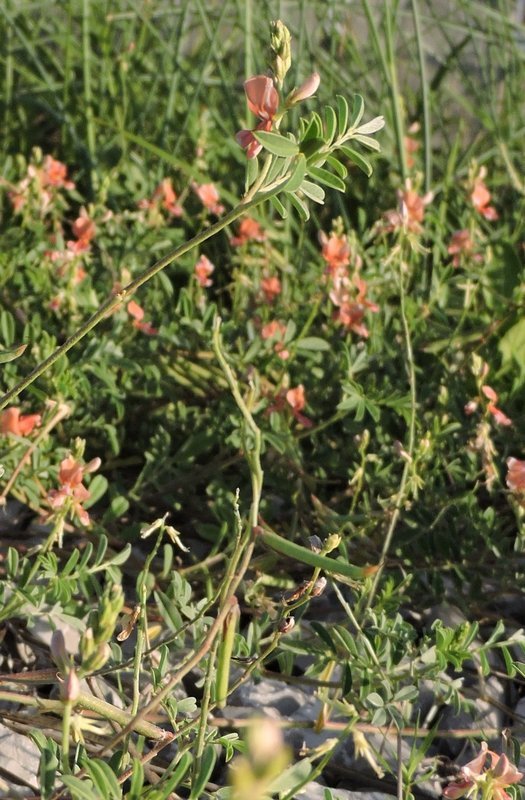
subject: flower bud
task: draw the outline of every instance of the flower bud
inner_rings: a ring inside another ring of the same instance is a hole
[[[64,701],[74,703],[78,698],[80,694],[80,683],[77,675],[74,669],[70,669],[67,674],[65,679],[61,683],[60,690],[61,696]]]
[[[291,36],[288,29],[281,20],[271,21],[271,49],[274,55],[274,62],[273,71],[278,85],[281,89],[286,75],[291,66],[292,61],[291,56]]]
[[[325,553],[329,553],[338,548],[340,544],[342,539],[341,534],[332,534],[325,540],[323,550]]]
[[[291,93],[287,99],[287,105],[294,105],[314,95],[318,88],[320,83],[320,73],[314,72],[296,89]]]
[[[51,656],[54,662],[60,670],[61,672],[65,673],[70,661],[68,653],[66,649],[64,636],[61,630],[55,630],[52,636],[50,648]]]

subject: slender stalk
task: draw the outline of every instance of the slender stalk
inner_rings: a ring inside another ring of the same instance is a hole
[[[82,59],[83,81],[84,100],[86,127],[86,140],[88,152],[91,183],[92,190],[96,190],[98,182],[97,176],[94,167],[94,163],[96,144],[96,139],[94,126],[93,103],[91,67],[90,24],[90,0],[83,0],[82,15]]]
[[[426,71],[426,66],[421,29],[418,0],[411,0],[411,3],[416,39],[420,79],[423,114],[424,156],[424,182],[425,192],[427,193],[431,190],[432,182],[432,149],[431,145],[432,125],[429,96],[429,86]]]
[[[369,0],[362,0],[363,8],[366,16],[373,45],[389,89],[396,141],[399,157],[400,170],[403,181],[406,179],[407,173],[406,156],[404,144],[404,130],[399,91],[395,56],[394,49],[391,11],[389,0],[385,0],[384,7],[385,26],[386,26],[385,47],[381,44],[377,27]]]
[[[69,753],[71,721],[71,716],[73,705],[72,701],[66,701],[62,703],[62,774],[70,774]]]
[[[135,720],[130,713],[122,710],[110,703],[85,693],[81,692],[73,705],[75,709],[90,711],[105,719],[116,722],[123,726],[130,724],[133,731],[150,739],[157,740],[172,739],[171,734],[154,724],[143,719]],[[23,705],[37,708],[46,713],[62,714],[65,703],[61,700],[50,700],[16,692],[0,691],[0,700],[12,702]]]
[[[384,5],[386,32],[386,42],[387,58],[389,69],[389,83],[391,91],[391,98],[394,121],[394,127],[396,138],[401,176],[404,182],[407,178],[408,170],[407,166],[406,149],[404,143],[404,128],[397,72],[397,64],[394,43],[394,33],[392,24],[391,7],[390,0],[385,0]]]
[[[193,776],[192,785],[196,784],[200,773],[202,757],[204,750],[206,740],[207,724],[207,719],[210,706],[218,643],[216,638],[209,652],[208,662],[203,690],[194,754],[194,759],[192,767],[192,774]],[[192,791],[190,795],[190,800],[200,800]]]
[[[403,266],[403,257],[402,250],[400,250],[400,270],[399,283],[400,311],[405,340],[406,362],[408,374],[410,397],[410,417],[406,458],[391,520],[383,543],[378,570],[375,574],[365,607],[365,612],[370,608],[376,593],[385,566],[386,560],[400,516],[402,507],[406,499],[407,487],[410,474],[413,468],[413,458],[415,446],[416,419],[417,409],[416,378],[414,357],[410,330],[406,314],[406,297],[402,272]]]

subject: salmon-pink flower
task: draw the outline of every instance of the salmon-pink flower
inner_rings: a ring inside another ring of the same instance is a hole
[[[272,303],[281,292],[281,282],[277,276],[273,276],[269,277],[266,277],[261,280],[261,288],[263,292],[266,302]]]
[[[347,302],[342,304],[335,313],[334,318],[349,330],[364,338],[368,338],[369,334],[368,328],[363,322],[365,310],[362,305],[355,302]]]
[[[209,276],[214,272],[215,266],[205,255],[201,255],[195,265],[194,269],[195,275],[200,286],[204,288],[211,286],[213,283]]]
[[[183,209],[177,202],[177,196],[170,178],[164,178],[155,191],[153,198],[160,201],[163,208],[167,210],[173,217],[180,217],[183,213]]]
[[[82,208],[79,216],[74,222],[72,226],[72,232],[76,239],[67,241],[67,247],[70,252],[76,255],[90,251],[90,242],[95,237],[96,229],[94,222],[89,217],[85,209]]]
[[[206,209],[210,212],[218,216],[224,212],[225,208],[223,205],[218,202],[219,198],[219,192],[213,183],[209,183],[200,185],[194,183],[192,187]]]
[[[482,742],[480,753],[471,761],[460,768],[460,776],[443,790],[443,796],[452,800],[471,795],[473,790],[481,790],[484,798],[488,800],[510,800],[510,795],[504,790],[509,786],[519,782],[523,776],[504,754],[499,755],[489,750],[486,742]],[[485,770],[486,758],[490,757],[490,767]]]
[[[141,306],[132,299],[127,306],[127,311],[133,318],[133,326],[147,335],[156,335],[159,331],[152,326],[150,322],[145,322],[144,320],[145,312]]]
[[[172,217],[180,217],[183,213],[183,208],[177,202],[177,195],[173,187],[171,178],[164,178],[157,187],[154,192],[151,200],[147,199],[143,199],[138,202],[138,207],[143,210],[152,211],[158,210],[160,207],[166,210]]]
[[[525,493],[525,460],[522,460],[511,457],[507,459],[507,468],[508,470],[506,478],[506,482],[509,489],[514,492],[521,493]]]
[[[346,267],[350,262],[350,249],[346,235],[337,236],[334,232],[328,236],[322,231],[319,234],[319,238],[322,248],[322,256],[327,264],[328,271],[336,270],[342,267]]]
[[[311,97],[318,89],[320,82],[320,73],[314,72],[296,89],[290,95],[287,100],[287,105],[293,105]]]
[[[69,180],[67,176],[67,166],[61,162],[55,159],[51,155],[47,155],[44,160],[42,172],[42,184],[45,186],[52,186],[58,188],[64,188],[70,190],[75,189],[75,183]]]
[[[245,244],[250,241],[262,242],[266,239],[266,235],[261,226],[257,221],[250,217],[245,217],[239,224],[237,236],[231,237],[230,241],[231,245],[237,247]]]
[[[292,408],[292,413],[296,420],[306,427],[311,427],[314,423],[301,413],[306,404],[305,390],[303,384],[299,384],[297,387],[289,389],[286,393],[285,397],[288,404]]]
[[[262,121],[271,121],[275,117],[279,104],[279,95],[271,77],[259,75],[249,79],[244,82],[244,87],[249,108],[256,117]]]
[[[487,406],[487,410],[493,417],[496,423],[503,426],[508,426],[512,425],[512,420],[503,413],[496,405],[498,400],[498,396],[494,389],[490,386],[485,384],[481,386],[481,391],[490,402]]]
[[[95,237],[96,229],[94,222],[89,217],[85,209],[82,207],[79,217],[74,222],[72,226],[72,232],[76,239],[88,243]]]
[[[279,105],[279,95],[271,77],[259,75],[245,81],[244,86],[249,108],[260,120],[254,130],[270,131]],[[236,135],[236,140],[241,147],[246,150],[246,154],[249,159],[256,157],[263,147],[253,135],[253,130],[241,130]]]
[[[468,258],[473,252],[474,245],[469,231],[464,228],[453,233],[450,243],[447,249],[448,254],[453,255],[452,264],[455,268],[460,266],[462,257]]]
[[[497,220],[499,216],[497,211],[494,207],[489,205],[491,199],[491,195],[484,182],[487,172],[485,167],[481,167],[478,174],[474,179],[472,190],[470,194],[470,198],[475,210],[488,220],[493,221]]]
[[[58,479],[61,487],[57,490],[51,490],[48,494],[48,501],[53,509],[61,508],[67,502],[72,513],[77,515],[82,525],[89,525],[90,519],[88,512],[82,505],[92,495],[82,483],[84,475],[98,470],[101,464],[100,458],[94,458],[87,464],[82,465],[70,455],[60,463]]]
[[[290,353],[285,347],[283,339],[286,333],[286,325],[278,320],[273,320],[263,325],[261,332],[261,336],[263,340],[269,340],[276,339],[274,346],[274,352],[283,360],[288,360]]]
[[[236,141],[246,152],[247,159],[251,159],[256,157],[262,149],[263,146],[257,140],[253,134],[252,130],[241,130],[236,135]],[[270,131],[272,127],[272,123],[269,119],[268,121],[263,121],[256,126],[253,130],[257,131]]]
[[[34,428],[40,426],[41,422],[41,414],[21,415],[19,408],[11,407],[4,410],[0,416],[0,432],[3,434],[11,433],[18,436],[26,436],[32,432]]]
[[[422,223],[424,218],[425,208],[433,199],[433,193],[430,192],[421,197],[412,187],[410,179],[407,179],[404,189],[398,191],[397,195],[399,204],[397,209],[388,211],[384,215],[386,223],[383,229],[390,232],[404,228],[406,231],[417,234],[422,232]]]

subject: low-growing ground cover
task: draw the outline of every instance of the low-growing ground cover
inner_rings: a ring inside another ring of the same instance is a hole
[[[468,3],[298,4],[105,3],[29,4],[13,1],[2,9],[3,130],[0,208],[2,409],[0,415],[2,480],[1,641],[2,789],[5,797],[146,798],[347,797],[346,789],[379,790],[402,797],[519,796],[525,636],[522,609],[525,487],[523,265],[523,28],[511,8]]]

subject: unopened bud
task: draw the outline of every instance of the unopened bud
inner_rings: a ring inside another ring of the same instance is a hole
[[[294,105],[312,96],[318,89],[320,82],[320,73],[314,72],[296,89],[291,93],[287,99],[287,105]]]
[[[338,548],[340,544],[342,539],[341,534],[331,534],[324,542],[323,550],[325,553],[329,553]]]
[[[77,675],[74,669],[70,669],[67,674],[65,679],[61,683],[60,690],[61,696],[64,701],[74,703],[78,698],[80,694],[80,683]]]
[[[82,662],[86,661],[93,654],[95,650],[95,644],[93,632],[93,628],[89,627],[84,632],[81,637],[80,642],[80,651]]]
[[[274,64],[273,71],[279,88],[282,88],[285,77],[291,66],[292,61],[291,56],[291,36],[288,29],[281,20],[271,21],[271,49],[274,55]]]
[[[293,616],[285,618],[279,623],[278,631],[282,634],[286,634],[290,632],[294,628],[295,624],[295,620]]]
[[[298,586],[283,596],[283,603],[286,605],[290,605],[301,599],[306,593],[310,588],[311,584],[311,580],[305,580]]]
[[[100,467],[102,463],[100,457],[96,457],[88,462],[83,468],[83,473],[91,473],[97,471]]]
[[[111,654],[111,649],[108,643],[103,643],[98,645],[95,651],[91,653],[88,658],[82,660],[82,673],[86,674],[94,672],[100,669],[105,665]]]
[[[52,636],[50,648],[51,657],[61,672],[65,673],[70,662],[69,655],[66,649],[64,636],[61,630],[55,630]]]
[[[474,400],[470,400],[472,401],[467,402],[464,407],[464,411],[465,415],[469,416],[475,413],[478,407],[478,403]]]

